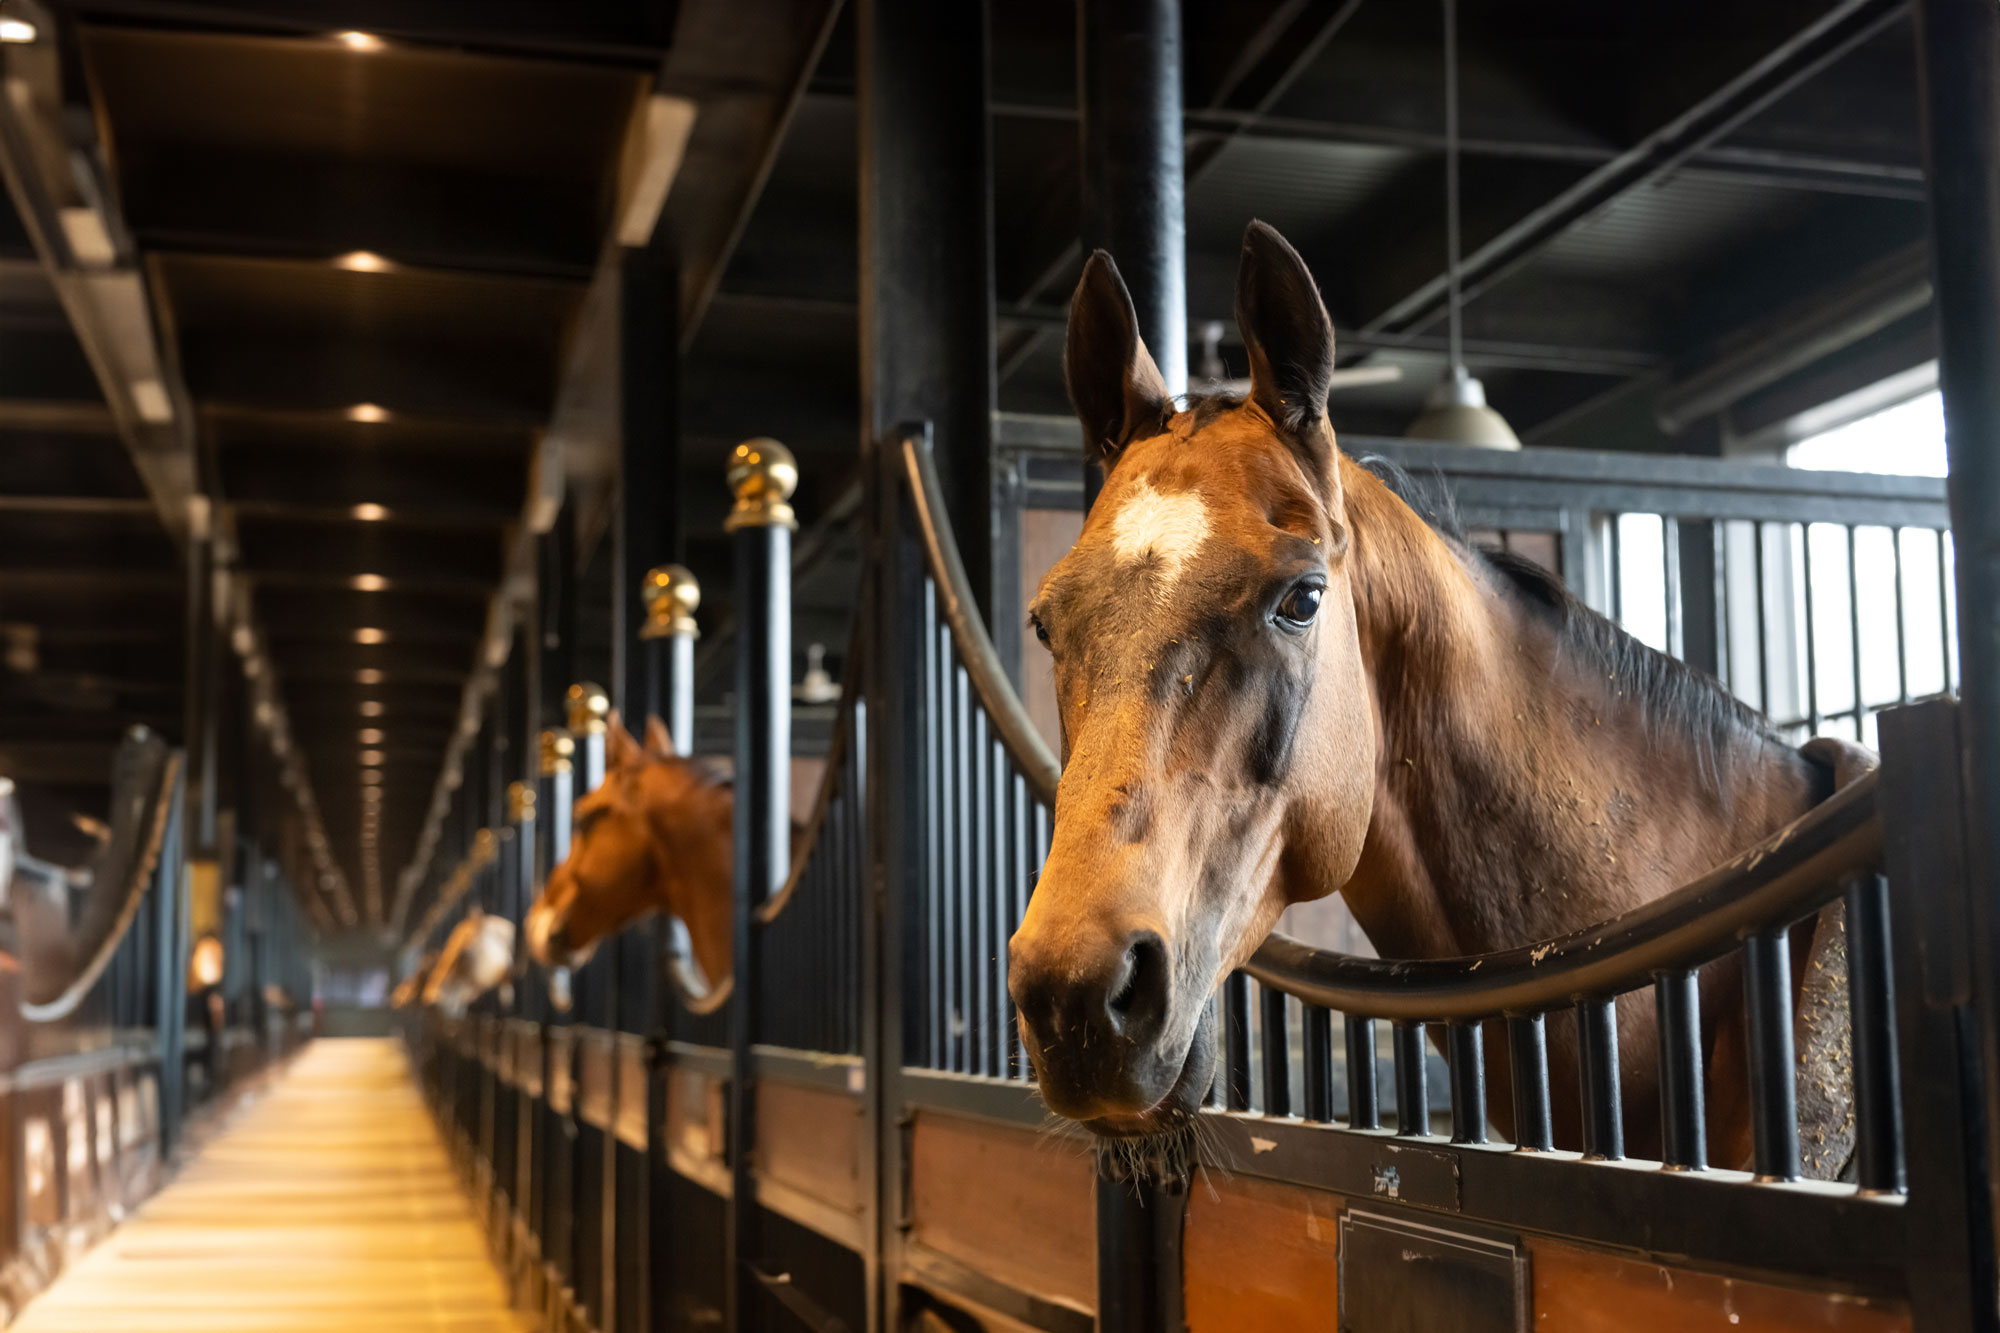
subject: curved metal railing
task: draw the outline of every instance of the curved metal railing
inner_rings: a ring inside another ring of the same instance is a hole
[[[86,953],[83,963],[62,985],[23,998],[22,1017],[31,1023],[56,1023],[74,1014],[108,969],[123,944],[152,883],[174,803],[173,794],[179,779],[181,757],[149,732],[136,731],[121,744],[116,763],[110,836],[92,878],[92,887],[76,934]]]

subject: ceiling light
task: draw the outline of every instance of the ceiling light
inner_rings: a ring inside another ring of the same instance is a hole
[[[351,581],[351,586],[356,590],[366,592],[381,592],[387,587],[387,579],[378,574],[362,574],[354,577]]]
[[[36,40],[39,32],[33,23],[17,17],[0,18],[0,42],[19,44],[30,43]]]
[[[367,522],[380,521],[388,517],[388,511],[384,506],[374,503],[364,503],[353,506],[351,512],[353,517],[358,520]]]
[[[129,386],[134,408],[141,420],[150,424],[163,424],[173,420],[173,410],[170,398],[162,381],[151,377],[133,380]]]
[[[356,643],[366,645],[374,645],[383,643],[386,639],[386,632],[379,628],[365,627],[354,630],[354,638]]]
[[[366,423],[380,423],[388,420],[390,413],[378,404],[364,402],[356,404],[347,409],[346,415],[349,420]]]
[[[380,717],[384,710],[384,706],[380,700],[363,700],[359,706],[359,713],[365,717]]]
[[[358,739],[362,744],[371,745],[377,745],[383,742],[384,734],[381,730],[372,728],[364,728],[359,733]]]
[[[379,669],[371,668],[357,670],[356,677],[358,683],[366,685],[380,684],[384,678],[384,673]]]
[[[381,765],[385,757],[381,750],[373,749],[367,749],[360,752],[360,763],[367,768]]]
[[[696,103],[682,98],[657,94],[649,97],[636,166],[628,165],[626,191],[618,231],[620,244],[630,247],[644,246],[650,241],[663,206],[682,162],[696,114]]]
[[[378,769],[363,769],[361,776],[361,782],[364,787],[378,786],[383,780],[383,773]]]
[[[349,30],[336,33],[336,39],[351,50],[364,53],[372,53],[382,51],[387,44],[379,37],[367,32]]]
[[[349,271],[369,273],[378,273],[390,271],[396,267],[394,263],[378,253],[366,250],[356,250],[336,257],[333,261],[336,267]]]

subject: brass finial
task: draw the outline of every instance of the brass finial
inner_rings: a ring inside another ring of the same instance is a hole
[[[790,451],[774,439],[760,437],[738,444],[732,453],[727,479],[736,497],[735,506],[724,525],[730,532],[744,527],[782,525],[790,529],[797,528],[795,515],[788,502],[798,483],[797,465]]]
[[[700,586],[691,572],[679,564],[670,564],[649,569],[640,592],[647,611],[647,619],[639,634],[642,639],[676,636],[699,638],[699,631],[693,616],[700,603]]]
[[[546,777],[570,771],[575,741],[566,731],[551,729],[541,732],[539,754],[541,775]]]
[[[536,792],[529,783],[517,780],[508,785],[509,814],[511,822],[520,824],[533,819],[536,807]]]
[[[600,686],[586,681],[571,686],[566,695],[568,726],[571,733],[578,735],[602,735],[607,732],[610,703],[608,693]]]

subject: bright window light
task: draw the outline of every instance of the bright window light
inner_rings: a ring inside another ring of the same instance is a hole
[[[1942,395],[1935,390],[1799,442],[1790,448],[1787,460],[1791,466],[1805,469],[1943,477],[1947,472]]]

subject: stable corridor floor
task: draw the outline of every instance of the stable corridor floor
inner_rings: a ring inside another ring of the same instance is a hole
[[[173,1181],[23,1311],[12,1333],[110,1333],[115,1330],[221,1333],[366,1330],[370,1333],[523,1333],[533,1325],[508,1307],[504,1287],[396,1041],[320,1040],[307,1047],[278,1079],[219,1132]]]

